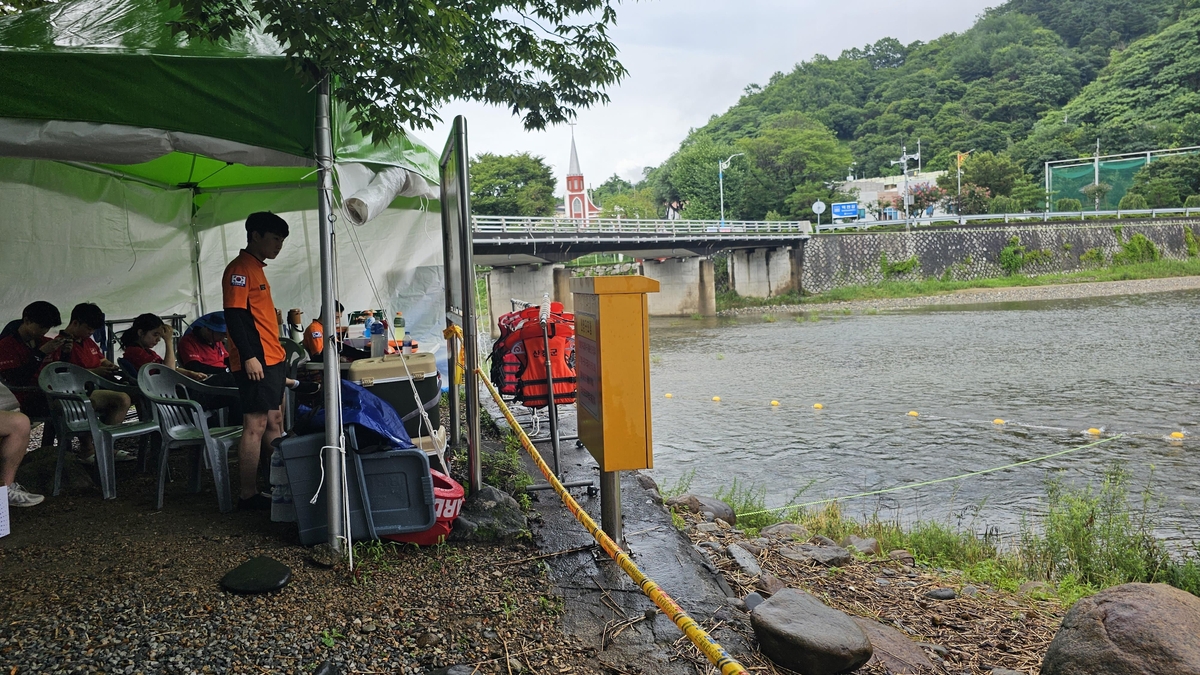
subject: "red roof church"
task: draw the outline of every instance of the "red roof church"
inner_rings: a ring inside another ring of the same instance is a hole
[[[592,203],[591,199],[584,186],[584,179],[579,162],[574,138],[572,134],[569,170],[566,179],[565,215],[569,218],[587,220],[597,217],[601,209]]]

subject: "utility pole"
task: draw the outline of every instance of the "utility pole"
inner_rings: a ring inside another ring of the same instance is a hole
[[[902,145],[902,154],[899,160],[895,160],[891,162],[892,166],[899,164],[903,165],[904,175],[904,188],[902,197],[905,215],[905,221],[909,220],[909,207],[910,201],[908,177],[909,175],[908,163],[912,160],[920,160],[920,152],[913,155],[908,154],[905,146]]]

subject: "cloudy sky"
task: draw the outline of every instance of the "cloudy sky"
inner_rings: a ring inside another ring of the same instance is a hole
[[[687,132],[735,104],[748,83],[765,84],[774,72],[789,72],[795,64],[822,53],[834,59],[843,50],[891,36],[908,43],[968,29],[981,12],[1003,0],[729,0],[627,0],[618,7],[618,24],[611,34],[630,75],[610,92],[611,103],[579,112],[575,134],[581,166],[587,183],[595,187],[615,173],[631,181],[640,178],[644,167],[658,165],[674,151]],[[566,126],[528,133],[508,111],[474,103],[456,102],[439,111],[446,123],[417,134],[440,151],[448,132],[448,123],[458,113],[467,116],[470,154],[528,152],[545,158],[559,181],[561,194],[569,156],[571,129]]]

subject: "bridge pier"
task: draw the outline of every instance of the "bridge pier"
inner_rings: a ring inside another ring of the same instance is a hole
[[[555,265],[553,269],[553,291],[551,294],[552,300],[559,302],[563,305],[564,311],[573,313],[574,309],[573,304],[573,295],[570,290],[570,280],[572,276],[572,272],[565,267],[560,265]]]
[[[511,298],[538,304],[545,293],[551,293],[553,298],[556,285],[555,278],[556,267],[549,264],[494,267],[487,275],[487,285],[490,329],[492,338],[499,337],[498,318],[511,311]]]
[[[781,295],[793,290],[798,290],[798,283],[802,262],[803,247],[787,247],[733,250],[729,254],[729,271],[731,286],[741,297],[766,298]]]
[[[642,275],[660,281],[660,292],[648,294],[648,311],[651,316],[674,316],[698,314],[709,316],[715,315],[716,311],[713,265],[711,259],[695,257],[671,258],[661,261],[651,259],[642,261]]]

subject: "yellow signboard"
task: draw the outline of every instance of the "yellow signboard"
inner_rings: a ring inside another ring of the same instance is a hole
[[[579,277],[571,280],[575,314],[578,430],[580,439],[596,460],[603,472],[652,468],[652,442],[649,375],[649,338],[647,293],[659,291],[659,282],[640,276]]]

